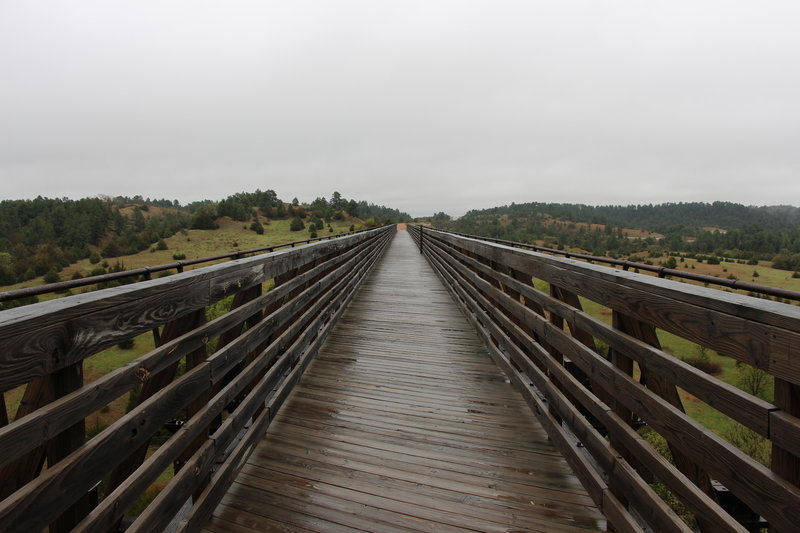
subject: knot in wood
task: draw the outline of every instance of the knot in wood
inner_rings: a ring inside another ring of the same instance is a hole
[[[140,382],[145,382],[149,376],[150,375],[150,371],[143,367],[139,367],[141,368],[137,369],[136,374],[137,380],[138,378]]]

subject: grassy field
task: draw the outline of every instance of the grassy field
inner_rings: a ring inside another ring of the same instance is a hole
[[[215,230],[187,230],[176,234],[164,240],[167,246],[167,250],[157,250],[155,245],[137,254],[106,259],[107,264],[114,266],[117,261],[127,270],[170,263],[175,261],[172,255],[183,254],[187,260],[206,257],[234,251],[251,249],[310,238],[307,229],[293,232],[289,230],[290,220],[268,220],[262,217],[261,222],[265,231],[261,236],[249,229],[249,223],[235,221],[227,217],[222,217],[216,220],[220,227]],[[62,280],[69,280],[76,272],[85,277],[100,264],[94,265],[87,259],[83,259],[64,268],[59,274]],[[347,232],[352,224],[358,230],[364,226],[358,218],[330,222],[334,234]],[[41,276],[28,281],[3,287],[3,290],[12,290],[45,284]],[[318,238],[330,234],[327,223],[322,230],[317,230]],[[40,301],[59,297],[59,295],[44,295],[39,297]],[[211,263],[186,268],[200,268]],[[102,244],[96,247],[90,247],[95,251],[101,248]]]

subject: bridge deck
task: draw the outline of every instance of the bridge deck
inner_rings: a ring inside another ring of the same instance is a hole
[[[437,277],[415,248],[408,234],[402,230],[360,291],[219,506],[205,531],[217,533],[264,531],[459,531],[566,531],[603,528],[605,522],[518,393],[505,380]]]

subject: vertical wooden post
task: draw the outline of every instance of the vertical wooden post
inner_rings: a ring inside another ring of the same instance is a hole
[[[116,488],[141,465],[144,460],[149,444],[149,440],[138,449],[129,454],[127,458],[119,464],[111,474],[106,490],[108,494]],[[168,342],[196,328],[205,322],[205,308],[201,308],[195,311],[166,324],[161,336],[162,343]],[[179,362],[175,362],[160,372],[149,377],[142,385],[139,396],[139,404],[152,396],[170,383],[173,379],[177,370]],[[205,346],[198,351],[205,352]]]
[[[38,476],[44,464],[46,453],[46,446],[42,445],[21,456],[0,470],[0,477],[3,481],[0,485],[0,500],[4,499],[18,489]],[[22,418],[43,406],[53,401],[54,397],[53,383],[50,376],[46,375],[33,380],[27,385],[21,402],[17,410],[15,419]]]
[[[0,428],[5,426],[9,423],[8,414],[3,392],[0,392]]]
[[[797,486],[800,486],[800,458],[788,451],[774,444],[772,445],[771,466],[772,471],[784,479]],[[794,384],[779,378],[775,378],[774,389],[774,402],[777,407],[794,416],[800,416],[800,386]]]
[[[65,458],[85,442],[85,421],[82,419],[52,439],[47,448],[47,459],[49,465],[53,465]],[[83,362],[79,361],[56,372],[51,376],[55,398],[60,398],[82,387],[83,383]],[[51,533],[67,533],[91,511],[91,501],[97,498],[92,498],[90,493],[84,494],[50,526]]]
[[[712,488],[709,475],[684,452],[679,444],[666,440],[676,467],[690,480],[713,499],[716,500],[716,495]],[[686,413],[676,386],[655,372],[650,372],[645,364],[639,364],[641,373],[640,382],[653,392],[684,413]],[[632,317],[614,311],[614,327],[656,348],[661,349],[661,345],[655,327]],[[703,516],[696,516],[701,531],[713,531],[718,530],[717,524],[711,522]],[[692,443],[681,443],[689,447]],[[632,366],[632,361],[624,364]]]

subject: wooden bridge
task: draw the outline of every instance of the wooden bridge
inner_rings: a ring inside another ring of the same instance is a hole
[[[692,531],[798,530],[800,518],[800,314],[798,307],[613,269],[413,226],[406,232],[387,227],[142,282],[0,312],[0,531],[211,531],[216,533],[266,531]],[[697,370],[661,348],[658,334],[667,332],[764,371],[774,383],[774,400],[770,403]],[[764,465],[684,413],[684,397],[738,423],[743,436],[770,447],[770,464]],[[155,349],[91,382],[83,378],[83,367],[118,342],[146,334],[155,336]],[[127,397],[129,411],[105,429],[87,434],[86,419]],[[10,414],[5,400],[21,395],[18,409]],[[587,303],[600,310],[590,315],[582,309]]]

